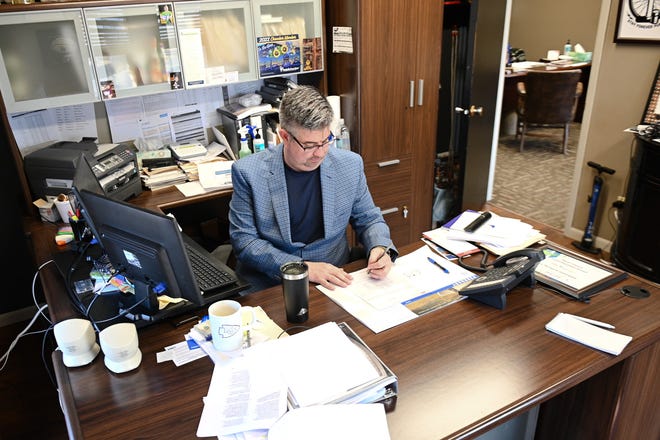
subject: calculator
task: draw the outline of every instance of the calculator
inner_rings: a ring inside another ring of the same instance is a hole
[[[177,158],[181,160],[189,159],[195,157],[206,155],[207,150],[202,144],[198,143],[191,143],[193,144],[174,145],[170,145],[169,147]]]

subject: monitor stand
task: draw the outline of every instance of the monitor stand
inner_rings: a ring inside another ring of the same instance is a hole
[[[152,290],[151,286],[145,283],[131,280],[134,288],[134,293],[121,293],[119,301],[119,313],[125,313],[126,318],[130,320],[143,320],[152,321],[159,311],[159,305],[156,293]]]

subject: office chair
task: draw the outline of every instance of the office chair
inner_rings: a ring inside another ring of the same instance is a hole
[[[528,128],[564,128],[562,151],[566,155],[570,123],[574,120],[578,99],[582,95],[583,85],[579,80],[582,71],[577,70],[549,71],[528,71],[523,82],[517,82],[517,92],[518,96],[517,111],[518,120],[516,134],[516,138],[520,135],[520,152],[523,152],[525,137]]]

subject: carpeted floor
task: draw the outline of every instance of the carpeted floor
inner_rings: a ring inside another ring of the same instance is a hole
[[[567,205],[573,178],[576,153],[580,132],[580,123],[573,123],[570,129],[567,155],[561,153],[563,129],[542,129],[528,132],[523,152],[519,152],[519,140],[513,135],[502,135],[499,140],[494,181],[492,204],[505,208],[563,230],[567,209]]]

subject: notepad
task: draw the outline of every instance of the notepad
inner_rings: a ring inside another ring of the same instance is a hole
[[[546,324],[546,329],[559,335],[588,346],[614,355],[619,355],[633,337],[624,335],[589,324],[565,313],[559,313],[551,321]]]

